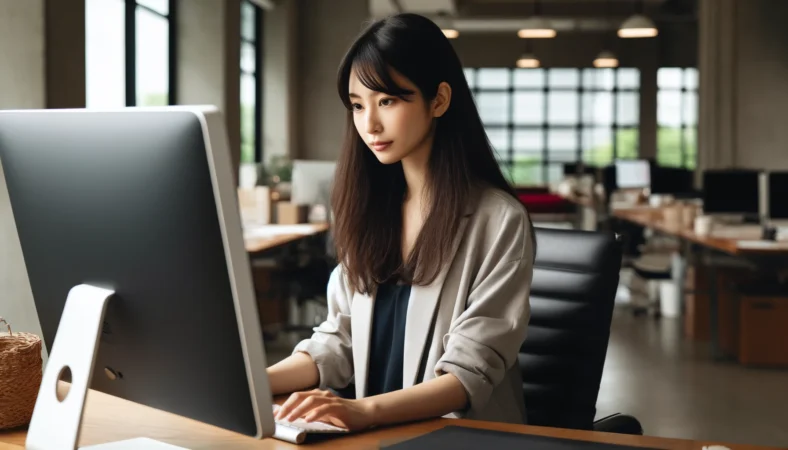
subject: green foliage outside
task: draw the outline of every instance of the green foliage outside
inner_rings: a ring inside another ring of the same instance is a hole
[[[255,114],[254,105],[242,105],[240,118],[241,122],[241,163],[253,163],[255,158],[254,149],[255,151]]]

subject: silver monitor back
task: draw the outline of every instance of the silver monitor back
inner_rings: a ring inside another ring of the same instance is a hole
[[[116,396],[258,438],[273,435],[274,426],[261,330],[252,283],[249,262],[244,246],[226,135],[221,116],[214,107],[166,107],[97,112],[86,110],[0,111],[0,168],[4,173],[16,227],[46,347],[51,350],[68,293],[72,287],[85,283],[115,291],[105,314],[91,387]]]

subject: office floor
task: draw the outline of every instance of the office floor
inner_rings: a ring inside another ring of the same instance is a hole
[[[643,424],[646,434],[663,437],[715,440],[730,443],[741,443],[788,447],[788,370],[753,369],[726,362],[712,362],[708,345],[688,341],[682,338],[681,322],[677,319],[665,319],[635,318],[624,310],[617,310],[614,316],[607,358],[597,405],[599,418],[619,411],[635,415]]]

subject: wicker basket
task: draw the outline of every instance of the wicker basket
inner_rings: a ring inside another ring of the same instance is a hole
[[[41,339],[37,336],[29,333],[12,333],[10,326],[0,316],[0,323],[7,325],[8,333],[0,332],[0,430],[25,426],[30,422],[42,379]]]

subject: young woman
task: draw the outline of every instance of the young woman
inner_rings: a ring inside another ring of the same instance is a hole
[[[526,335],[535,244],[530,219],[500,171],[473,100],[458,57],[438,26],[425,17],[402,13],[374,23],[353,43],[341,64],[338,76],[338,92],[348,111],[346,139],[338,164],[331,200],[335,218],[334,238],[340,263],[331,275],[328,287],[328,316],[311,338],[299,343],[290,357],[267,369],[274,395],[294,392],[275,415],[278,420],[324,421],[351,429],[444,416],[522,423],[525,416],[517,353]],[[341,398],[329,389],[341,389],[355,383],[355,399]]]

